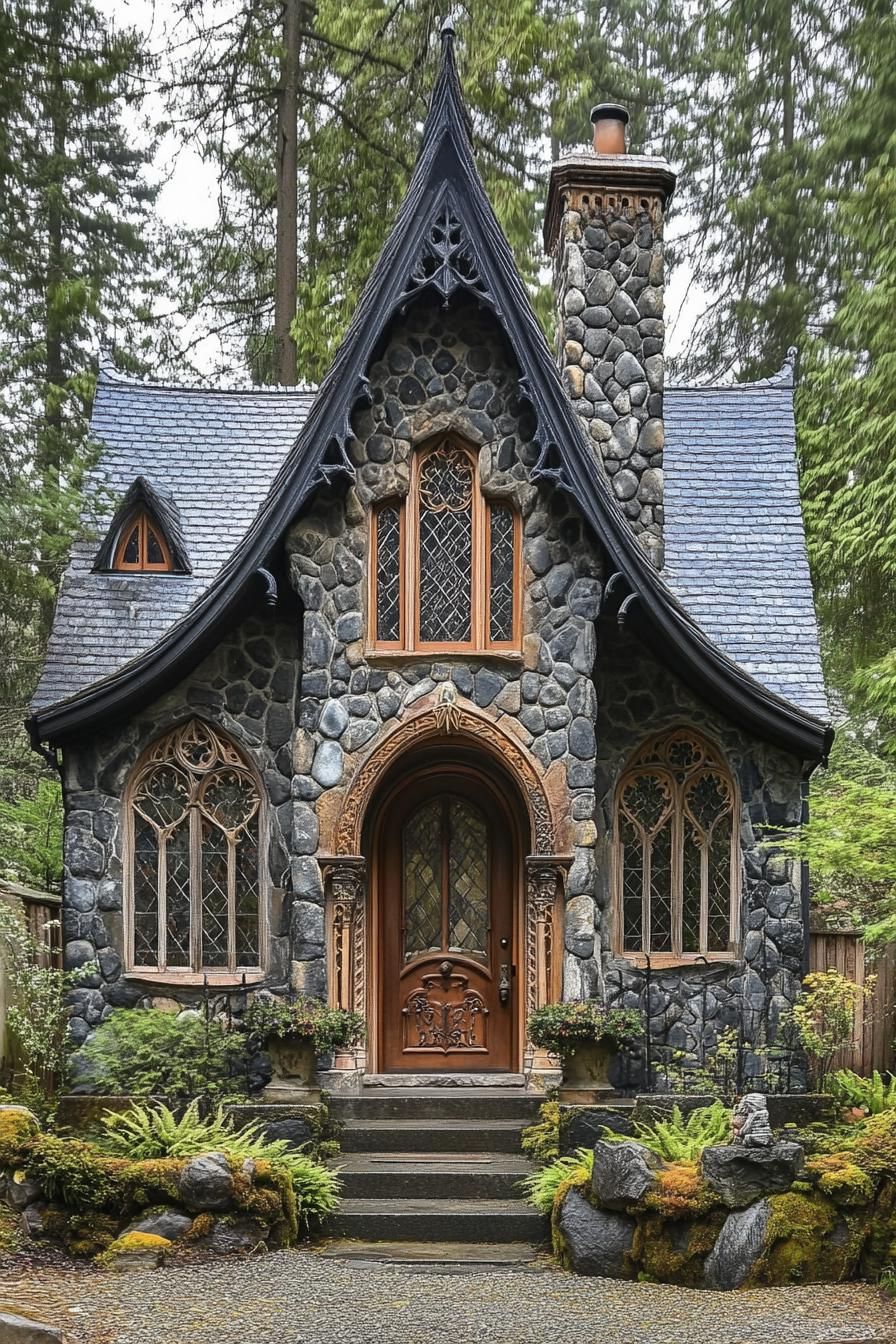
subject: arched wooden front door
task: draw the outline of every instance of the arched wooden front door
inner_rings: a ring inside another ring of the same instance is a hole
[[[424,767],[406,778],[385,799],[376,827],[375,862],[379,914],[378,967],[379,1070],[384,1071],[446,1072],[510,1071],[516,1067],[517,981],[515,976],[516,914],[519,867],[518,829],[497,783],[461,763]]]

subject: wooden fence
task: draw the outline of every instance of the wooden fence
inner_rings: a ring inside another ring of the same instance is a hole
[[[47,946],[48,950],[40,956],[41,964],[62,966],[62,949],[61,930],[58,925],[61,914],[61,897],[56,894],[35,890],[0,879],[0,899],[14,908],[36,941]],[[6,1056],[6,1018],[7,990],[5,973],[0,962],[0,1062]],[[55,925],[49,929],[45,927],[49,922]]]
[[[834,1068],[850,1068],[867,1077],[874,1068],[882,1072],[896,1068],[896,943],[891,943],[871,957],[866,950],[862,934],[854,930],[814,930],[810,935],[810,970],[822,972],[832,968],[862,987],[870,976],[876,977],[871,992],[857,1007],[854,1045],[839,1052],[834,1064]]]

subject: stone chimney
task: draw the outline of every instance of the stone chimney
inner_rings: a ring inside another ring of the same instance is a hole
[[[553,259],[555,296],[558,310],[559,361],[565,386],[600,455],[619,503],[656,568],[663,565],[663,484],[664,279],[663,216],[676,180],[665,159],[626,153],[626,110],[606,103],[593,109],[594,148],[566,155],[552,166],[544,230],[545,247]]]

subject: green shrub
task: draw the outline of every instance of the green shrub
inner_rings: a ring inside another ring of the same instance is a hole
[[[550,1214],[559,1191],[575,1185],[590,1184],[593,1171],[594,1153],[592,1149],[579,1148],[574,1155],[560,1157],[523,1180],[522,1185],[529,1203],[543,1214]]]
[[[358,1014],[348,1010],[330,1007],[320,1000],[303,997],[290,1001],[268,997],[257,997],[249,1004],[241,1024],[246,1031],[262,1040],[294,1035],[313,1040],[317,1052],[322,1054],[359,1045],[363,1042],[366,1032],[365,1020]]]
[[[245,1069],[246,1039],[239,1033],[227,1031],[222,1023],[188,1013],[172,1014],[150,1009],[118,1009],[109,1016],[77,1054],[81,1067],[79,1082],[86,1077],[95,1092],[141,1096],[161,1095],[173,1101],[186,1101],[201,1096],[214,1100],[246,1094]]]
[[[866,1114],[877,1115],[889,1109],[896,1108],[896,1077],[891,1077],[887,1082],[878,1071],[874,1070],[871,1078],[865,1078],[851,1070],[843,1069],[829,1076],[826,1082],[826,1089],[835,1099],[838,1105],[844,1108],[855,1108],[863,1110]]]
[[[706,1147],[728,1142],[731,1134],[731,1113],[717,1100],[712,1105],[694,1109],[685,1121],[679,1106],[674,1104],[669,1121],[658,1120],[651,1123],[634,1122],[635,1139],[663,1159],[672,1162],[695,1162]],[[603,1136],[607,1141],[624,1142],[626,1137],[604,1126]]]
[[[261,1121],[237,1128],[220,1106],[214,1115],[201,1119],[197,1103],[192,1103],[179,1120],[165,1105],[135,1106],[125,1113],[107,1112],[103,1118],[100,1144],[107,1153],[126,1155],[136,1162],[172,1158],[186,1159],[212,1151],[223,1152],[232,1159],[262,1162],[287,1173],[291,1181],[299,1215],[305,1222],[314,1218],[321,1219],[337,1208],[340,1183],[336,1172],[321,1165],[305,1153],[292,1149],[285,1140],[268,1140],[263,1135]]]

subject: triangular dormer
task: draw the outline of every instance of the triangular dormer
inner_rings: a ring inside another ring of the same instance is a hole
[[[141,475],[134,480],[117,509],[96,558],[93,570],[101,572],[190,574],[191,566],[182,529],[179,510],[171,492]]]

